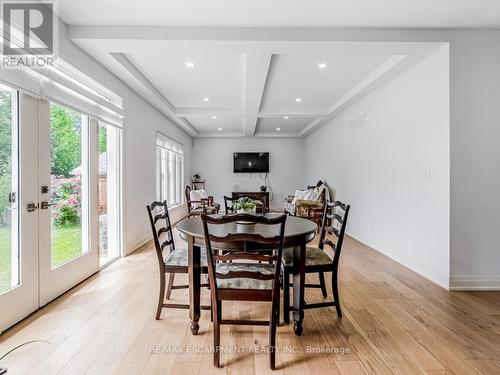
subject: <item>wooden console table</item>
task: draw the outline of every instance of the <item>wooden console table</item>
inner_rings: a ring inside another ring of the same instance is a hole
[[[242,197],[247,197],[251,199],[259,200],[259,201],[263,202],[264,205],[266,209],[266,213],[270,211],[269,202],[269,192],[234,192],[233,190],[232,194],[232,198],[234,199],[238,199]]]

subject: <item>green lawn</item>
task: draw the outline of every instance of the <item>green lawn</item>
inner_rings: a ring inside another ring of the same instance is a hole
[[[10,288],[11,269],[11,246],[10,227],[4,226],[0,226],[0,293],[1,293]]]
[[[52,230],[52,266],[56,267],[80,255],[82,251],[82,241],[81,226],[72,226],[70,227],[54,227]]]
[[[82,244],[81,226],[73,226],[71,227],[57,227],[53,228],[52,237],[53,255],[52,262],[52,266],[56,267],[68,261],[81,254]],[[0,294],[10,288],[11,270],[11,235],[9,227],[0,227]]]

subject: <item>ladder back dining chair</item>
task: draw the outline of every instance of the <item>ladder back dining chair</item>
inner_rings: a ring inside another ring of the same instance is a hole
[[[218,217],[213,217],[206,215],[201,215],[204,232],[210,284],[213,326],[214,330],[214,366],[220,367],[220,326],[224,324],[237,325],[258,325],[269,326],[269,365],[271,369],[275,369],[276,344],[276,330],[279,318],[280,290],[280,266],[282,258],[286,215],[271,217],[241,214]],[[271,302],[269,320],[246,320],[224,319],[222,313],[222,301],[250,301]],[[233,230],[229,234],[227,225],[244,225],[245,230],[238,232]],[[218,248],[224,249],[229,242],[233,251],[219,254]],[[256,245],[259,250],[248,250],[248,245]],[[237,224],[244,221],[246,224]]]

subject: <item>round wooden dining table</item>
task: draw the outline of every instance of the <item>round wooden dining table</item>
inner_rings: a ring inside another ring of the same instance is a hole
[[[314,238],[318,225],[307,219],[292,216],[288,216],[286,222],[285,229],[284,248],[293,248],[293,305],[292,309],[295,335],[301,335],[303,330],[304,306],[305,262],[306,244]],[[209,306],[201,306],[200,302],[201,284],[201,248],[205,248],[205,241],[202,222],[200,217],[185,218],[175,225],[181,236],[188,244],[188,251],[190,323],[190,328],[193,335],[198,335],[200,313],[202,308],[209,310]],[[267,235],[269,230],[262,224],[247,225],[232,223],[220,225],[218,230],[228,234],[235,233],[263,233]]]

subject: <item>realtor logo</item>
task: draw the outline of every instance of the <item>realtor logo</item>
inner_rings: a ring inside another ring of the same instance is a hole
[[[21,1],[5,0],[1,2],[2,17],[3,15],[2,32],[3,37],[1,67],[45,67],[52,64],[56,50],[56,46],[57,26],[58,22],[55,11],[55,7],[57,4],[53,1]]]

